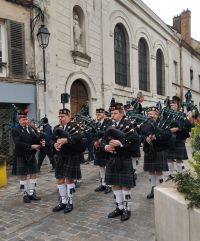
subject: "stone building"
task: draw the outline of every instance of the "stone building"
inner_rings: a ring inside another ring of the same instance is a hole
[[[96,107],[103,107],[108,108],[112,96],[117,101],[125,103],[133,98],[137,96],[138,92],[142,92],[144,99],[143,106],[154,104],[160,100],[162,104],[166,96],[178,95],[183,101],[186,90],[191,89],[195,104],[199,107],[200,87],[200,56],[196,48],[199,42],[191,38],[191,26],[190,22],[191,14],[189,10],[184,11],[181,15],[174,18],[174,26],[168,26],[150,9],[140,0],[131,1],[127,0],[47,0],[42,2],[44,3],[45,23],[51,33],[50,40],[46,55],[47,63],[47,81],[49,112],[49,117],[56,124],[56,119],[57,109],[61,108],[60,97],[61,93],[68,93],[70,102],[65,105],[72,109],[72,114],[80,110],[81,106],[88,102],[89,106],[90,114],[93,115]],[[38,97],[39,108],[38,111],[43,114],[43,88],[41,85]],[[42,73],[41,59],[36,60],[36,68],[37,72]]]
[[[29,105],[29,114],[30,118],[36,118],[36,96],[35,73],[34,42],[31,37],[30,21],[33,15],[32,12],[32,1],[17,1],[13,1],[0,0],[0,154],[5,154],[9,157],[12,156],[12,149],[10,131],[12,126],[16,125],[16,108],[23,108]]]
[[[0,59],[1,63],[0,70],[0,103],[15,104],[29,104],[30,116],[39,119],[44,116],[44,96],[42,54],[36,38],[38,28],[42,22],[40,20],[33,22],[41,10],[45,17],[44,22],[51,34],[49,45],[46,49],[46,80],[48,96],[48,116],[54,125],[57,121],[57,110],[62,107],[61,100],[61,94],[65,93],[69,94],[69,101],[65,106],[72,109],[72,114],[78,111],[84,104],[88,103],[90,114],[94,115],[95,108],[101,106],[107,109],[113,96],[116,100],[125,103],[135,97],[141,92],[144,97],[143,106],[154,104],[159,100],[163,103],[166,96],[178,95],[183,99],[187,90],[191,89],[195,104],[199,107],[200,81],[200,56],[198,52],[199,42],[191,37],[191,12],[187,10],[175,17],[173,26],[168,26],[150,9],[141,0],[52,0],[1,0],[0,20],[1,30],[1,39],[0,43],[2,49]],[[24,38],[21,51],[21,58],[16,59],[9,46],[9,20],[20,23],[24,26]]]

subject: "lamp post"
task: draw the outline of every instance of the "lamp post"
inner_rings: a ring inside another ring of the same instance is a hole
[[[37,36],[39,44],[43,51],[43,64],[44,80],[44,113],[47,118],[48,116],[48,109],[47,102],[48,104],[47,92],[46,75],[46,67],[45,54],[45,50],[49,43],[49,40],[50,34],[47,27],[46,28],[44,24],[42,24],[40,28],[38,30]]]

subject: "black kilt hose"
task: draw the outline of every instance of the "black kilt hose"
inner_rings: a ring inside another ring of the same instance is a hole
[[[169,160],[188,160],[188,156],[185,144],[185,140],[182,140],[176,139],[175,145],[174,149],[167,150],[167,154],[166,152],[167,158]]]

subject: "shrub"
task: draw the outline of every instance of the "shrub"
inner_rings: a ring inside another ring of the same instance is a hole
[[[176,182],[177,186],[177,190],[185,195],[185,199],[189,201],[188,208],[194,208],[192,207],[200,208],[200,125],[198,122],[193,129],[192,127],[191,136],[191,144],[193,152],[192,151],[192,156],[193,160],[188,161],[193,168],[193,170],[188,170],[182,173],[177,174],[174,180]]]

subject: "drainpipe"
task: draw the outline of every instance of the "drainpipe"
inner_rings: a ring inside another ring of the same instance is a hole
[[[183,70],[182,59],[183,61],[182,56],[182,41],[180,38],[179,45],[179,49],[180,63],[180,98],[182,102],[183,100]]]
[[[104,45],[103,44],[103,5],[102,1],[104,0],[99,1],[101,2],[100,10],[101,12],[101,49],[102,65],[102,76],[101,87],[101,91],[102,95],[101,93],[102,103],[102,107],[105,108],[105,100],[104,96],[105,98],[104,87],[104,63],[103,58],[104,60],[103,51],[104,53],[103,49]]]

